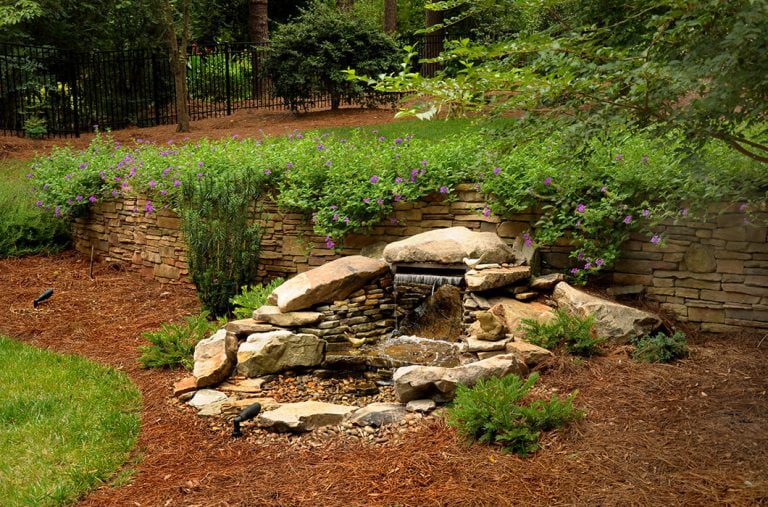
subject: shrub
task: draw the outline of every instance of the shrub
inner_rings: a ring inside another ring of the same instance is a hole
[[[210,313],[204,311],[198,315],[185,317],[180,324],[164,323],[159,330],[144,333],[144,337],[152,343],[149,345],[140,347],[142,354],[138,360],[143,368],[169,368],[180,366],[188,370],[192,370],[194,348],[199,341],[205,338],[221,326],[223,322],[209,320]]]
[[[229,300],[234,308],[233,312],[235,317],[241,319],[252,317],[254,311],[265,304],[268,297],[276,288],[282,284],[284,280],[281,278],[276,278],[270,282],[265,286],[261,284],[250,286],[243,286],[240,293]]]
[[[532,319],[522,319],[521,326],[528,342],[549,349],[553,349],[564,343],[569,352],[581,356],[588,357],[599,353],[599,345],[605,340],[594,335],[594,316],[581,317],[573,315],[562,309],[557,309],[553,319],[542,323]]]
[[[48,134],[46,119],[37,117],[32,117],[25,120],[24,125],[24,130],[27,137],[34,139],[39,139],[44,137]]]
[[[294,111],[309,108],[320,94],[331,95],[332,109],[336,109],[342,101],[350,102],[367,99],[371,102],[377,102],[368,84],[348,81],[341,71],[353,68],[371,75],[393,71],[399,58],[397,45],[391,38],[370,24],[321,2],[315,2],[292,22],[278,27],[270,42],[270,54],[265,63],[265,70],[274,83],[274,95],[281,98]]]
[[[574,408],[573,401],[578,392],[571,393],[565,400],[561,400],[555,395],[548,400],[523,401],[539,377],[537,373],[533,373],[525,381],[518,376],[512,375],[480,381],[472,388],[462,385],[458,386],[454,402],[448,409],[447,416],[448,424],[454,427],[464,436],[472,441],[489,444],[498,444],[507,450],[524,456],[538,449],[541,431],[549,431],[563,426],[584,416],[582,412]]]
[[[689,352],[687,347],[687,343],[684,333],[677,332],[670,336],[660,332],[654,336],[647,335],[637,339],[634,343],[635,347],[632,356],[636,361],[651,363],[668,363],[688,356]]]

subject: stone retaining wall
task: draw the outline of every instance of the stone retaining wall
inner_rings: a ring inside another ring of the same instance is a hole
[[[648,237],[634,237],[623,246],[623,256],[611,276],[618,292],[635,292],[642,287],[648,299],[658,302],[681,320],[696,324],[709,331],[728,332],[746,328],[768,329],[768,244],[766,227],[745,224],[745,214],[734,207],[713,204],[710,218],[701,222],[686,221],[662,224],[658,229],[668,238],[664,247],[651,244]],[[456,201],[449,202],[441,195],[432,195],[420,201],[396,203],[394,215],[364,234],[354,234],[345,239],[343,250],[335,252],[324,247],[325,238],[315,234],[304,215],[281,211],[269,198],[260,203],[260,221],[264,227],[259,274],[264,280],[280,276],[286,278],[339,257],[373,250],[382,244],[433,229],[461,225],[474,230],[495,232],[510,243],[521,233],[532,228],[539,216],[535,213],[519,214],[510,220],[482,216],[485,200],[471,185],[458,186]],[[178,216],[165,210],[149,216],[143,213],[145,202],[140,198],[98,203],[87,216],[77,219],[74,228],[74,243],[78,250],[88,254],[93,246],[99,260],[117,263],[163,282],[184,283],[188,274],[184,243],[180,237]],[[542,251],[543,271],[560,271],[571,266],[569,241],[563,240]]]

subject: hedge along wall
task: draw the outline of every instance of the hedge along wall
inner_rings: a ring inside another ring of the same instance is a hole
[[[705,222],[690,221],[661,224],[657,230],[668,238],[664,247],[652,245],[647,237],[633,237],[623,245],[623,255],[611,275],[616,286],[642,286],[648,299],[659,302],[662,308],[675,314],[678,319],[700,325],[703,330],[718,332],[738,331],[745,327],[768,329],[768,229],[745,223],[745,215],[736,208],[725,205],[712,205],[712,216]],[[323,264],[340,256],[358,254],[381,244],[430,230],[460,225],[474,230],[495,232],[510,243],[523,232],[531,229],[538,217],[535,213],[519,214],[508,220],[482,215],[486,199],[469,184],[457,187],[457,201],[450,202],[437,193],[417,202],[396,202],[394,215],[365,234],[348,235],[340,252],[325,248],[325,238],[315,234],[307,218],[302,215],[279,210],[271,199],[266,198],[258,205],[262,211],[258,217],[264,229],[259,274],[261,278],[287,277]],[[147,216],[143,211],[145,202],[141,199],[128,198],[96,204],[87,216],[76,219],[73,232],[75,248],[88,254],[93,246],[99,260],[117,263],[163,282],[181,283],[188,282],[185,245],[179,233],[179,218],[167,209]],[[542,250],[543,271],[561,271],[571,266],[569,241],[564,240]]]

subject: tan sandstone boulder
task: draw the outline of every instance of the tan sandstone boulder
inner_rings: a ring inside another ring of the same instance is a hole
[[[484,263],[506,263],[515,261],[515,252],[497,234],[490,232],[475,232],[465,227],[460,226],[424,232],[396,242],[391,243],[385,247],[383,254],[386,261],[390,263],[419,263],[462,264],[464,258],[478,259]]]

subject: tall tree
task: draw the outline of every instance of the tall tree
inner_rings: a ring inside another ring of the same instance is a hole
[[[383,26],[384,32],[389,33],[393,33],[397,31],[397,0],[384,0],[384,7]]]
[[[190,117],[187,98],[188,98],[187,77],[187,48],[189,41],[189,0],[180,0],[177,4],[181,11],[181,36],[179,41],[175,20],[175,9],[170,0],[162,0],[161,8],[162,16],[165,26],[167,39],[170,51],[170,62],[174,74],[177,117],[177,132],[190,132]]]
[[[428,59],[438,57],[443,51],[444,45],[445,29],[441,28],[444,20],[444,10],[430,9],[429,6],[426,10],[426,16],[425,25],[427,30],[424,40],[424,57]],[[440,67],[438,63],[428,63],[424,65],[422,70],[426,76],[433,76]]]
[[[248,26],[251,42],[263,44],[269,41],[268,15],[268,0],[249,0],[249,11]]]

